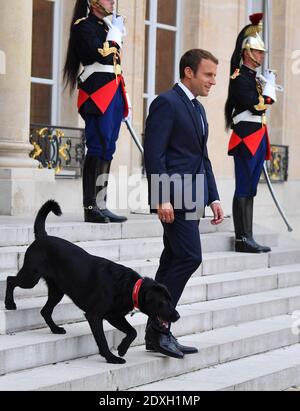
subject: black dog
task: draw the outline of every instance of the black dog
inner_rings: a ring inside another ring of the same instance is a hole
[[[127,321],[125,317],[136,306],[151,318],[167,322],[176,322],[180,316],[171,303],[170,295],[167,289],[153,280],[148,278],[142,279],[140,275],[131,269],[102,258],[92,256],[77,246],[65,240],[47,235],[45,228],[45,221],[47,216],[51,211],[58,216],[62,214],[59,205],[51,199],[40,210],[36,218],[34,229],[36,239],[26,252],[23,266],[16,277],[8,277],[5,304],[7,310],[16,310],[13,293],[16,286],[27,289],[33,288],[42,277],[46,282],[48,287],[48,300],[40,312],[53,333],[58,334],[65,334],[65,330],[55,324],[52,318],[53,309],[61,300],[65,293],[84,312],[98,346],[100,354],[110,363],[123,364],[125,360],[112,354],[108,347],[103,328],[103,319],[107,320],[110,324],[126,334],[118,348],[118,353],[122,358],[137,335],[136,331]]]

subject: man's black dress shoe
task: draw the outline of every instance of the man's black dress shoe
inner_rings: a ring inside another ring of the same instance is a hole
[[[158,352],[167,356],[179,359],[182,359],[184,356],[183,352],[182,352],[178,349],[177,345],[173,339],[170,334],[159,333],[156,338],[150,341],[146,338],[146,350]]]
[[[181,345],[178,341],[173,335],[171,332],[171,337],[175,343],[178,349],[184,354],[194,354],[199,352],[197,348],[195,347],[185,346]]]
[[[195,347],[184,346],[180,344],[176,338],[174,337],[172,333],[170,333],[170,337],[171,339],[174,343],[179,351],[180,351],[184,354],[194,354],[199,352],[197,348]],[[154,348],[154,347],[150,342],[146,342],[146,349],[150,351],[156,351]]]

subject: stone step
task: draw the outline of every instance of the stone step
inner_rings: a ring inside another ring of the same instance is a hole
[[[300,384],[300,344],[296,344],[291,346],[252,356],[212,367],[154,383],[141,386],[129,391],[182,391],[180,392],[189,391],[284,391],[291,387]]]
[[[121,264],[131,268],[138,272],[141,276],[154,278],[159,263],[158,259],[149,259],[145,260],[134,260],[118,262]],[[47,289],[46,285],[42,279],[41,279],[39,283],[32,289],[27,290],[18,288],[15,289],[15,296],[25,298],[27,297],[42,296],[47,294]],[[0,273],[0,301],[4,300],[6,288],[6,280],[7,276],[17,276],[17,270],[8,270]]]
[[[95,224],[79,222],[64,222],[57,218],[57,222],[51,222],[46,224],[46,230],[49,235],[60,237],[72,242],[108,240],[119,239],[129,239],[151,237],[161,237],[163,232],[161,224],[156,216],[150,216],[146,218],[134,218],[130,217],[126,223],[118,224]],[[3,221],[0,225],[0,247],[29,245],[34,241],[33,220],[26,223],[15,224],[11,223],[4,224]],[[200,233],[207,233],[233,231],[231,218],[226,218],[224,222],[218,227],[211,225],[211,218],[203,218],[200,224]]]
[[[80,247],[84,249],[91,254],[116,261],[124,260],[156,258],[160,257],[163,247],[163,242],[161,237],[148,237],[150,238],[108,240],[81,242],[75,243]],[[233,250],[233,233],[227,232],[214,233],[201,235],[202,249],[203,253],[220,252],[224,252]],[[4,272],[8,270],[18,270],[22,267],[27,246],[10,246],[0,248],[0,271]],[[257,236],[257,240],[264,244],[268,244],[275,248],[278,241],[278,236],[274,234],[262,234]]]
[[[258,293],[277,289],[288,288],[295,286],[300,286],[300,264],[295,265],[276,267],[221,274],[199,277],[195,276],[191,278],[186,287],[179,303],[186,304],[227,298],[236,296],[240,296]]]
[[[182,301],[186,304],[179,307],[179,313],[186,318],[173,326],[175,330],[179,327],[179,335],[183,335],[239,323],[246,321],[252,321],[277,315],[288,314],[300,309],[300,287],[298,286],[262,292],[259,293],[220,299],[216,300],[191,303],[195,299],[199,300],[194,291],[193,287],[193,283],[186,288]],[[45,327],[45,323],[40,314],[40,310],[44,305],[47,299],[46,297],[36,297],[16,300],[18,310],[14,311],[0,310],[0,334],[5,334],[15,332],[41,328]],[[55,309],[53,314],[53,318],[56,323],[61,324],[77,322],[84,320],[84,316],[81,310],[72,303],[69,298],[65,296],[61,302]],[[199,297],[205,299],[204,288],[202,288],[202,296]]]
[[[15,311],[8,311],[4,309],[0,309],[0,335],[20,331],[40,328],[45,327],[45,323],[40,315],[40,311],[47,301],[47,297],[36,297],[32,298],[28,298],[17,300],[16,301],[18,309]],[[84,316],[81,310],[71,302],[71,301],[66,295],[59,304],[55,308],[53,316],[54,320],[59,324],[76,322],[84,320]],[[3,302],[0,306],[4,308]]]
[[[188,283],[186,287],[180,302],[182,304],[213,300],[223,298],[249,294],[281,288],[285,288],[300,285],[300,264],[291,265],[228,273],[206,276],[200,276],[201,269],[197,271]],[[157,268],[158,260],[145,262],[139,261],[128,261],[125,265],[135,269],[143,276],[154,278]],[[46,296],[48,292],[45,282],[41,280],[36,287],[30,290],[22,289],[17,287],[15,290],[15,298],[29,298]],[[0,301],[4,301],[6,289],[6,280],[0,280]]]
[[[266,268],[277,263],[282,264],[292,264],[300,262],[300,253],[298,249],[292,250],[285,250],[274,248],[271,254],[243,254],[232,252],[207,253],[203,255],[203,263],[195,273],[194,276],[203,276],[214,275],[220,273],[225,273]],[[154,277],[159,263],[157,258],[144,259],[119,262],[124,265],[132,268],[138,272],[142,276]],[[45,295],[46,289],[42,281],[33,290],[26,290],[16,289],[16,296],[28,297]],[[6,279],[9,274],[13,276],[17,274],[17,269],[7,269],[0,272],[0,301],[4,299],[6,284]],[[277,257],[279,254],[280,258]]]
[[[108,364],[98,355],[93,355],[86,358],[63,360],[68,362],[61,362],[57,363],[57,359],[70,356],[72,350],[67,341],[68,336],[60,336],[58,342],[53,341],[52,349],[36,350],[30,347],[33,336],[29,335],[29,347],[25,344],[26,336],[20,334],[20,340],[15,339],[10,345],[3,338],[1,346],[8,344],[6,348],[0,348],[5,351],[3,364],[8,373],[0,378],[0,391],[24,390],[29,391],[41,390],[62,391],[84,390],[97,391],[127,390],[155,382],[178,376],[221,364],[268,351],[289,346],[286,350],[291,350],[295,349],[294,354],[286,357],[294,360],[294,364],[300,362],[300,354],[299,335],[293,334],[291,330],[294,319],[290,316],[279,316],[262,320],[188,336],[181,338],[180,342],[198,347],[200,353],[192,355],[187,355],[181,360],[171,359],[154,352],[146,352],[144,346],[131,347],[126,356],[127,363],[123,365],[114,365]],[[22,362],[28,366],[39,361],[43,363],[46,355],[52,364],[17,372],[13,372],[14,368],[19,368]],[[85,344],[85,339],[77,340],[77,350],[84,356],[89,349]],[[273,356],[265,370],[277,363],[276,356]],[[293,378],[288,379],[286,389],[298,382]],[[232,377],[240,374],[234,373],[227,374]],[[286,368],[291,367],[287,360]]]
[[[154,277],[159,263],[159,259],[157,258],[146,258],[148,259],[143,259],[124,261],[116,261],[116,262],[126,266],[130,267],[136,271],[141,275],[143,276]],[[17,275],[18,271],[19,270],[13,269],[9,269],[11,270],[6,270],[0,271],[0,281],[6,281],[7,276],[13,276]],[[26,293],[26,290],[23,291]]]
[[[266,267],[274,267],[282,265],[299,264],[300,262],[300,249],[298,248],[290,249],[292,248],[273,247],[271,253],[254,254],[230,252],[207,253],[203,256],[202,273],[203,276],[222,273],[241,271]]]
[[[18,287],[15,290],[14,295],[16,299],[23,298],[30,298],[46,296],[48,294],[48,290],[46,285],[44,281],[40,279],[40,282],[32,289],[22,289]],[[0,280],[0,301],[4,301],[5,297],[6,289],[6,280]]]

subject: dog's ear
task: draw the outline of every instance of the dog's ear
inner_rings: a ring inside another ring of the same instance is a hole
[[[167,299],[171,300],[171,296],[169,291],[166,286],[165,286],[150,278],[145,277],[144,280],[145,292],[146,290],[147,289],[152,290],[156,290],[161,292]]]
[[[160,290],[168,299],[171,299],[171,296],[169,291],[166,286],[165,286],[161,284],[156,282],[155,287],[155,288]]]
[[[168,298],[169,299],[171,300],[171,295],[167,287],[163,286],[162,287],[165,294]]]

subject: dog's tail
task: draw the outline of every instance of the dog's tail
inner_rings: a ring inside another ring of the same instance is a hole
[[[52,212],[57,216],[61,216],[62,212],[60,207],[58,203],[53,200],[48,200],[42,207],[39,211],[35,220],[34,226],[34,230],[35,238],[37,239],[48,235],[45,229],[45,221],[49,213]]]

